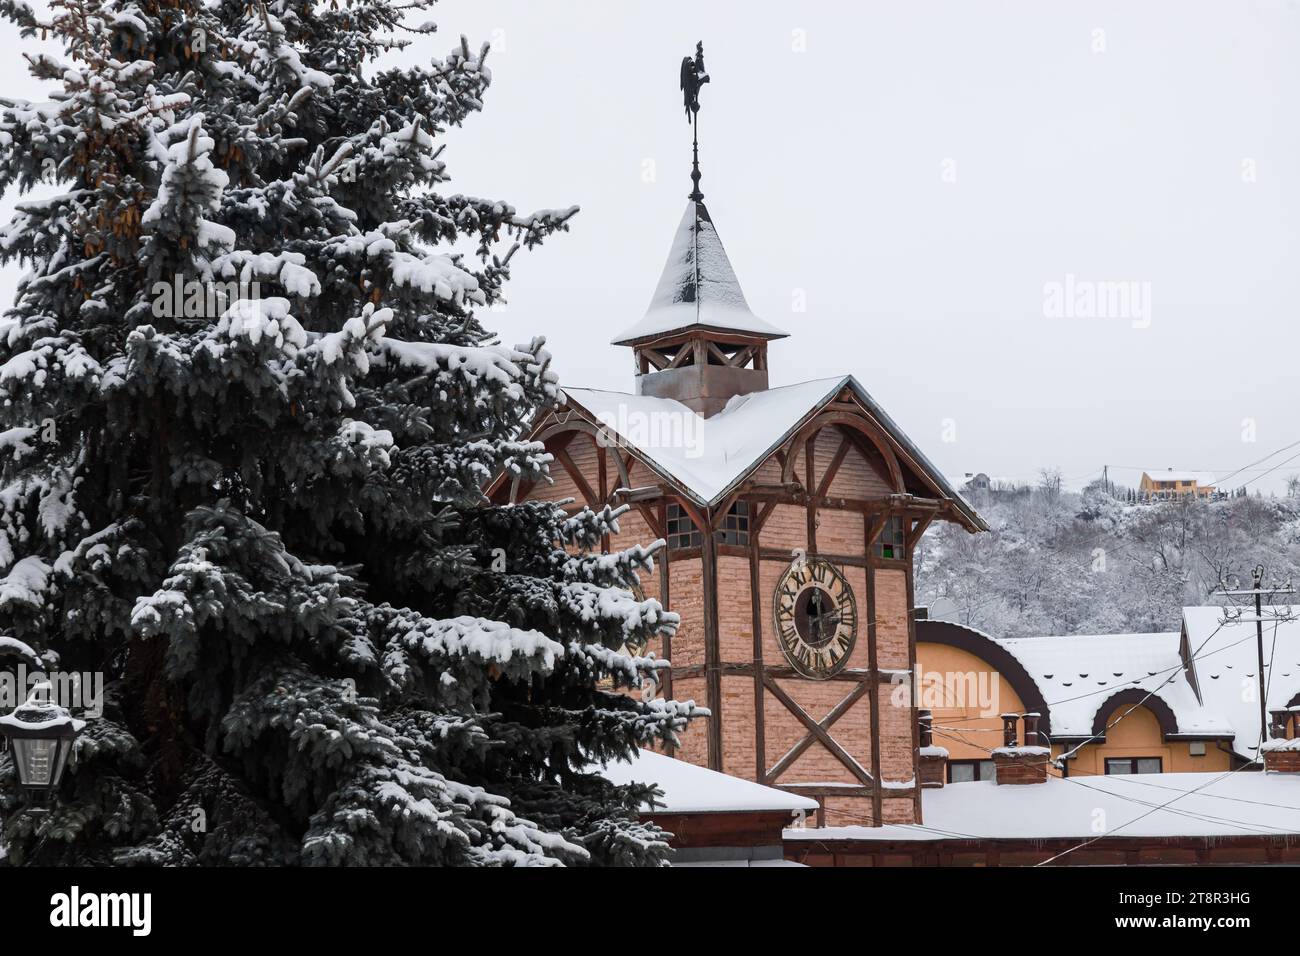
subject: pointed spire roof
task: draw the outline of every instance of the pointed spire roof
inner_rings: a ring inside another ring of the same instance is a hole
[[[645,316],[638,322],[615,337],[613,345],[630,345],[646,339],[696,328],[742,333],[765,339],[787,337],[787,333],[754,315],[748,305],[707,209],[702,201],[691,200],[688,204],[676,231],[667,261]]]

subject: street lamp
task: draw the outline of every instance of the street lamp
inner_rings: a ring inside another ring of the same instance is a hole
[[[72,717],[68,710],[52,701],[51,684],[42,681],[33,688],[26,702],[7,715],[0,717],[0,730],[7,738],[12,750],[12,759],[21,786],[42,802],[56,789],[61,779],[75,738],[85,725],[84,721]]]

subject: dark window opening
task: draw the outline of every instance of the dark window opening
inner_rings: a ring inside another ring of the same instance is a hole
[[[1162,772],[1162,757],[1137,757],[1133,758],[1105,758],[1105,774],[1149,774]]]
[[[996,769],[993,760],[957,760],[948,762],[948,783],[983,781],[996,781]]]
[[[906,558],[904,521],[902,517],[895,516],[888,518],[884,528],[875,542],[874,549],[877,558],[900,559]]]
[[[690,548],[699,547],[702,543],[702,536],[689,515],[679,504],[669,503],[666,510],[667,526],[666,526],[668,545],[670,549]]]
[[[740,501],[733,504],[724,518],[721,527],[715,531],[715,540],[721,544],[745,546],[749,545],[749,525],[750,515],[748,502]]]

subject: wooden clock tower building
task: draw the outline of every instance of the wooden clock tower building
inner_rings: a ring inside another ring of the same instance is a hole
[[[530,431],[553,454],[552,485],[520,485],[499,477],[488,491],[495,502],[574,498],[575,507],[632,504],[609,550],[665,538],[654,576],[643,576],[643,592],[682,616],[676,636],[646,649],[671,660],[673,667],[660,693],[705,704],[713,716],[692,723],[675,757],[817,799],[819,825],[921,822],[917,720],[909,685],[917,654],[913,615],[912,549],[933,520],[955,521],[973,533],[987,527],[856,380],[847,374],[772,389],[768,377],[769,344],[788,334],[751,313],[697,184],[672,241],[669,257],[645,316],[612,341],[633,350],[636,388],[631,394],[566,387],[566,404],[543,413]]]

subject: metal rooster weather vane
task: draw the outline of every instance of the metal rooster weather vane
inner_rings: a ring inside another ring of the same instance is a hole
[[[683,95],[686,116],[693,129],[693,167],[691,176],[694,188],[688,198],[696,202],[703,200],[703,195],[699,187],[701,177],[698,158],[698,112],[700,108],[699,93],[702,86],[711,81],[704,64],[702,40],[697,45],[694,57],[684,57],[681,63],[679,84]]]

